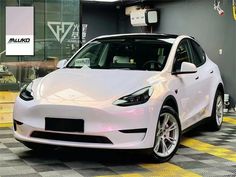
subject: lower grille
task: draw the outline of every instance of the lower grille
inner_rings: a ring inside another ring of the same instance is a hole
[[[66,141],[75,142],[92,143],[112,144],[113,144],[108,138],[101,136],[83,135],[64,134],[59,133],[45,132],[38,131],[34,131],[33,133],[32,131],[31,137],[38,138],[54,140]]]

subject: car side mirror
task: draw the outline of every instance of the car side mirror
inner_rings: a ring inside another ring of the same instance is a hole
[[[188,62],[182,62],[180,71],[174,72],[172,73],[175,74],[189,74],[196,73],[197,72],[197,68],[195,64]]]
[[[67,60],[65,59],[61,60],[57,63],[57,68],[60,69],[64,67],[67,62]]]

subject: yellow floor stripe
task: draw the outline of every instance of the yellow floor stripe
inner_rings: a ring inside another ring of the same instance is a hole
[[[1,123],[0,126],[0,128],[8,127],[12,127],[13,125],[13,123]]]
[[[114,175],[102,176],[98,176],[101,177],[201,177],[201,176],[188,170],[182,169],[181,167],[174,165],[170,163],[164,163],[158,164],[160,163],[156,163],[152,164],[144,164],[138,165],[150,171],[150,172],[133,173],[127,174]]]
[[[170,163],[163,163],[159,164],[147,164],[139,165],[142,167],[151,171],[153,173],[146,173],[148,174],[144,176],[147,176],[164,177],[201,177],[201,176],[188,170],[186,170],[178,166],[174,165]]]
[[[218,157],[223,158],[230,161],[236,162],[236,152],[225,148],[223,148],[206,143],[200,141],[195,139],[189,138],[185,138],[187,139],[183,139],[181,142],[182,145],[189,147],[195,150],[207,153]]]
[[[3,104],[0,103],[0,113],[9,112],[13,112],[13,108],[14,104],[13,103]]]
[[[135,173],[133,174],[124,174],[120,176],[124,177],[144,177],[140,174]]]
[[[12,122],[12,119],[13,115],[12,114],[14,113],[10,112],[6,113],[1,113],[0,111],[0,124],[8,123]]]
[[[224,122],[226,123],[235,124],[236,126],[236,118],[226,117],[224,117]]]
[[[1,91],[0,94],[0,103],[11,103],[15,102],[15,100],[19,93],[17,92],[9,92]]]
[[[112,175],[98,176],[95,177],[144,177],[143,174],[142,176],[140,172],[140,174],[138,173],[131,173],[129,174],[124,174],[116,175]]]

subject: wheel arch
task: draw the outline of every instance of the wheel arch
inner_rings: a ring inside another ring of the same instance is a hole
[[[163,103],[163,106],[169,106],[173,108],[177,113],[179,116],[179,110],[177,102],[174,96],[170,95],[168,96],[167,96]]]
[[[224,98],[224,87],[222,83],[219,83],[216,91],[218,91],[219,90],[223,95]]]
[[[213,90],[212,96],[212,100],[209,106],[209,111],[212,113],[209,115],[211,118],[212,115],[214,104],[215,97],[218,91],[219,91],[223,94],[222,95],[224,101],[224,87],[223,83],[220,82],[220,84],[219,82],[216,88],[216,89]]]

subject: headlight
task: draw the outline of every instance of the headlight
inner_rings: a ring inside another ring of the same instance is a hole
[[[146,87],[133,93],[129,95],[122,97],[114,102],[113,103],[114,105],[123,106],[130,106],[135,105],[142,104],[147,102],[151,96],[153,92],[153,88],[151,87]]]
[[[21,99],[26,100],[24,101],[28,101],[33,100],[32,91],[32,81],[29,85],[25,85],[20,93],[20,95],[19,95]]]

